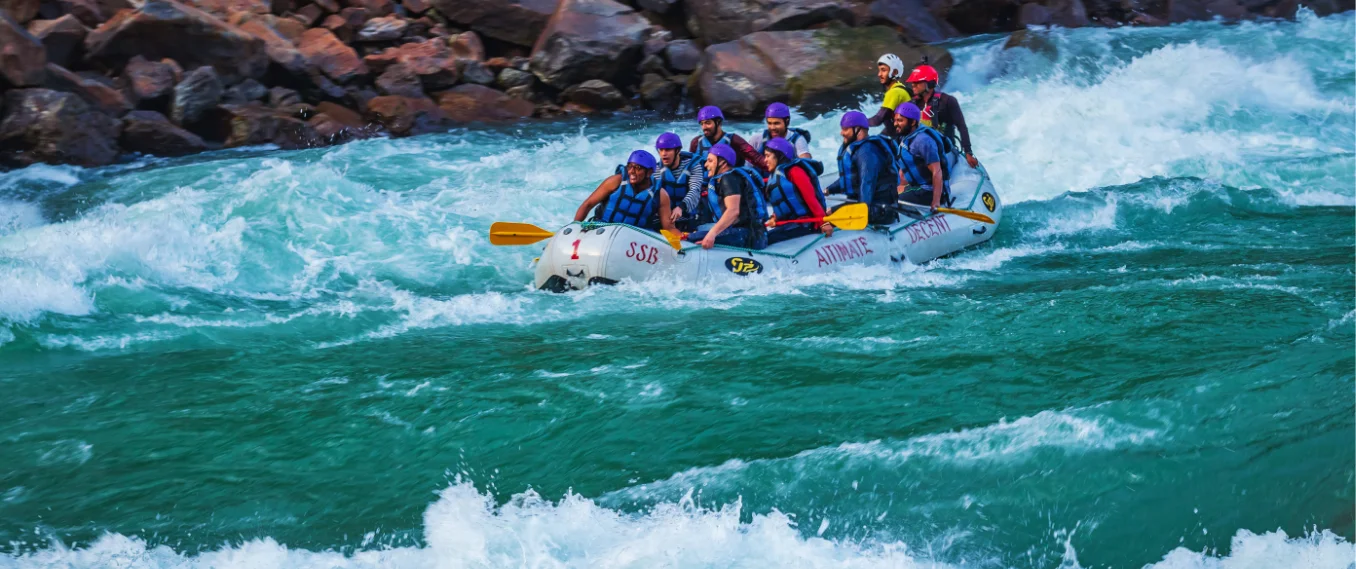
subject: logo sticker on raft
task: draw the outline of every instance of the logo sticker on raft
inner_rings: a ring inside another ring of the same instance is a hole
[[[949,224],[944,215],[939,214],[921,221],[914,223],[906,228],[911,240],[911,244],[938,236],[950,230]]]
[[[752,258],[732,257],[725,261],[726,268],[731,272],[740,275],[745,275],[759,273],[763,270],[762,264]]]
[[[843,243],[832,243],[816,249],[816,253],[818,261],[818,267],[863,257],[874,252],[868,247],[868,240],[864,237],[858,237]]]
[[[995,197],[991,194],[986,192],[981,197],[982,202],[986,208],[991,213],[995,211],[996,205],[996,201]]]

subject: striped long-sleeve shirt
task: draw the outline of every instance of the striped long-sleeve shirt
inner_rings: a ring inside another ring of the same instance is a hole
[[[705,180],[706,173],[702,161],[689,157],[679,165],[675,172],[675,177],[686,173],[688,177],[688,190],[681,200],[681,204],[672,204],[675,208],[681,205],[685,217],[690,217],[696,214]],[[662,174],[667,167],[662,165],[659,174]]]

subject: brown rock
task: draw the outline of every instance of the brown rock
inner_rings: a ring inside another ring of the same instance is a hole
[[[207,149],[205,142],[198,136],[173,124],[162,113],[146,110],[136,110],[128,113],[123,117],[121,135],[119,139],[121,147],[129,151],[160,156],[180,156],[200,152]]]
[[[700,49],[693,40],[677,40],[668,44],[665,49],[664,55],[669,67],[675,71],[689,73],[694,70],[700,62],[702,54]]]
[[[373,18],[367,21],[355,36],[356,41],[365,42],[380,42],[397,40],[404,36],[408,24],[406,20],[398,16],[385,16]]]
[[[906,37],[919,42],[935,42],[959,35],[958,31],[944,19],[930,11],[925,0],[877,0],[870,6],[870,19],[872,23],[892,25],[901,29]]]
[[[0,14],[0,79],[11,86],[33,86],[42,84],[44,80],[46,60],[46,49],[43,44],[15,21],[5,14]]]
[[[255,103],[243,105],[220,105],[214,112],[212,117],[221,131],[225,133],[224,147],[249,146],[263,144],[275,144],[284,149],[303,148],[316,145],[319,141],[319,137],[308,123],[280,109],[271,109],[260,104]]]
[[[650,23],[631,8],[611,0],[561,0],[559,7],[533,49],[531,63],[532,71],[546,84],[561,89],[591,79],[600,79],[620,84],[630,84],[629,78],[642,56],[644,42],[649,32]]]
[[[204,112],[216,106],[221,100],[224,89],[215,69],[209,66],[203,66],[186,73],[181,81],[174,88],[171,110],[171,117],[176,124],[190,126],[201,118]]]
[[[289,16],[299,22],[308,28],[314,26],[317,21],[324,16],[324,10],[315,4],[307,4]]]
[[[368,73],[367,67],[354,50],[343,43],[330,31],[322,29],[309,29],[303,35],[299,49],[310,65],[319,70],[332,79],[341,83],[349,81]]]
[[[48,62],[64,66],[68,66],[70,62],[79,60],[82,55],[84,40],[89,31],[78,19],[70,15],[64,15],[59,18],[50,20],[36,20],[29,22],[28,31],[45,46]]]
[[[131,56],[140,55],[149,59],[172,57],[186,66],[212,65],[224,75],[257,78],[267,70],[269,59],[261,40],[202,11],[171,0],[147,0],[139,10],[120,12],[88,35],[85,42],[86,57],[114,69],[122,67]]]
[[[590,80],[566,89],[563,94],[566,100],[598,110],[614,110],[625,106],[625,98],[617,88],[607,82],[599,80]]]
[[[416,15],[422,14],[432,7],[430,0],[402,0],[401,5],[410,13]]]
[[[120,121],[93,109],[77,95],[44,89],[14,89],[5,93],[5,108],[7,113],[0,125],[0,162],[15,166],[26,166],[38,162],[74,164],[89,167],[111,164],[119,153],[116,144],[120,128]]]
[[[458,65],[450,49],[445,43],[437,41],[427,41],[420,43],[408,43],[364,58],[364,62],[374,70],[379,72],[396,63],[402,63],[412,72],[419,77],[426,91],[433,91],[447,88],[455,85],[459,78]]]
[[[486,67],[497,72],[502,69],[513,67],[514,68],[518,67],[509,59],[501,56],[499,57],[495,57],[489,58],[484,61]]]
[[[393,136],[401,137],[441,130],[445,128],[446,119],[442,110],[429,99],[422,97],[417,98],[389,95],[372,98],[367,104],[368,112],[372,119],[379,123]]]
[[[268,104],[273,107],[280,107],[298,104],[302,102],[300,95],[294,90],[283,87],[274,87],[269,90],[268,99]]]
[[[529,102],[519,98],[513,98],[502,92],[480,85],[461,85],[437,95],[438,105],[450,120],[457,122],[493,122],[517,120],[531,116],[534,106]]]
[[[21,25],[26,23],[36,17],[39,11],[40,4],[40,0],[0,0],[0,12],[5,13],[17,23]]]
[[[268,88],[262,84],[252,79],[247,79],[237,84],[226,89],[222,97],[222,102],[233,104],[241,104],[263,100],[268,96],[269,92]]]
[[[344,0],[344,5],[348,7],[363,8],[370,17],[377,17],[386,16],[394,13],[394,3],[390,0]]]
[[[425,97],[423,87],[419,77],[403,64],[390,65],[375,81],[376,86],[382,94],[416,98]]]
[[[532,46],[537,41],[557,7],[557,0],[431,0],[434,7],[449,20],[474,30],[488,37],[522,46]]]
[[[458,59],[481,61],[485,60],[485,50],[482,42],[478,34],[473,31],[468,31],[448,38],[448,44],[451,49],[454,56]]]
[[[708,45],[732,41],[752,32],[763,31],[798,30],[836,20],[850,25],[853,21],[852,13],[844,4],[833,0],[687,0],[688,28]]]
[[[350,7],[342,9],[338,15],[345,20],[348,26],[355,30],[360,29],[369,17],[367,9],[359,7]]]
[[[296,76],[306,75],[309,70],[308,62],[294,44],[279,28],[288,26],[284,22],[300,25],[293,20],[285,18],[273,20],[272,25],[265,19],[253,19],[242,24],[239,29],[264,42],[266,55],[272,64],[287,73]]]
[[[60,66],[49,63],[46,67],[46,86],[50,89],[67,92],[74,93],[95,109],[115,117],[131,110],[132,106],[121,92],[114,88],[96,80],[82,77]]]
[[[315,0],[315,4],[324,10],[328,14],[335,14],[339,12],[341,8],[337,0]]]
[[[127,64],[123,72],[123,77],[134,99],[145,103],[154,104],[167,98],[176,83],[175,70],[171,65],[163,62],[150,62],[139,56],[134,56]]]
[[[368,123],[358,112],[333,102],[319,102],[315,107],[316,113],[323,113],[328,115],[341,123],[354,128],[360,128],[365,127]]]
[[[274,5],[268,0],[187,0],[186,3],[214,15],[231,15],[238,18],[238,14],[270,14]]]
[[[321,22],[320,27],[328,30],[343,42],[348,43],[352,41],[355,30],[349,26],[346,20],[341,16],[337,14],[331,14]]]
[[[499,73],[497,80],[498,85],[505,90],[521,86],[531,86],[535,81],[535,77],[530,73],[511,68],[504,68]]]
[[[106,16],[103,12],[100,5],[94,0],[55,0],[62,14],[68,14],[76,17],[79,21],[88,26],[97,26],[105,20]]]
[[[269,21],[271,27],[279,35],[285,38],[295,45],[299,42],[307,27],[295,20],[290,18],[271,18]]]

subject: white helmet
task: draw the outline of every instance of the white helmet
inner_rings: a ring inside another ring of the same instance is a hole
[[[905,67],[901,59],[896,55],[887,53],[881,56],[877,61],[878,65],[885,65],[889,70],[889,78],[893,79],[903,76]]]

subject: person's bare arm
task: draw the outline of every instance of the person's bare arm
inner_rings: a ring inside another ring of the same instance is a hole
[[[928,165],[932,175],[933,196],[932,203],[932,207],[934,210],[941,207],[941,201],[942,193],[944,188],[943,183],[942,170],[939,162],[935,162]]]
[[[716,223],[708,232],[701,243],[702,247],[709,250],[715,243],[715,239],[719,234],[733,225],[740,215],[741,195],[731,195],[723,198],[724,208],[724,212],[720,218]]]
[[[611,193],[619,188],[622,178],[622,174],[615,174],[605,179],[589,196],[577,210],[573,221],[580,222],[584,221],[592,210],[599,204],[606,200]]]
[[[667,190],[666,191],[659,187],[658,191],[660,206],[658,210],[660,213],[658,216],[663,230],[668,231],[676,235],[681,235],[674,225],[672,215],[665,214],[673,210]]]

